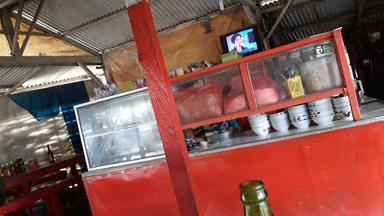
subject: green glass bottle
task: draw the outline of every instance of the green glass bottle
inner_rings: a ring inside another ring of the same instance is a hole
[[[244,216],[273,216],[273,214],[268,202],[267,197],[267,193],[264,187],[264,183],[262,181],[258,180],[248,180],[250,181],[245,181],[241,183],[239,187],[240,189],[241,194],[240,198],[243,203],[244,211]]]

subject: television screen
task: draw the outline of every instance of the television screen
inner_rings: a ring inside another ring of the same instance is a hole
[[[260,44],[258,39],[257,34],[256,28],[252,27],[248,27],[250,28],[243,29],[221,36],[222,46],[223,46],[223,50],[226,54],[226,52],[236,51],[241,54],[243,55],[247,55],[255,53],[262,50],[261,44]]]

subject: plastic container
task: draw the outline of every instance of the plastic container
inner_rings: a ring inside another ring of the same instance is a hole
[[[332,88],[333,86],[327,65],[327,58],[323,57],[316,58],[312,56],[310,60],[306,61],[299,65],[299,66],[306,91],[306,92],[310,93],[327,90]]]

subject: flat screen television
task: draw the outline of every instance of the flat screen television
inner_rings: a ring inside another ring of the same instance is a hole
[[[263,50],[263,47],[260,39],[259,38],[257,29],[255,26],[244,28],[233,32],[222,35],[220,37],[223,50],[224,54],[232,51],[236,51],[242,55],[245,56],[253,54],[259,52]]]

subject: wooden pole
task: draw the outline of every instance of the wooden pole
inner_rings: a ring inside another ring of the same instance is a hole
[[[148,88],[149,93],[157,122],[158,127],[161,137],[172,182],[178,205],[180,215],[185,216],[194,216],[198,215],[198,210],[195,199],[193,180],[190,168],[190,161],[183,135],[182,129],[166,68],[164,62],[155,28],[149,3],[145,0],[138,3],[128,6],[128,13],[138,52],[140,61],[142,65]]]

